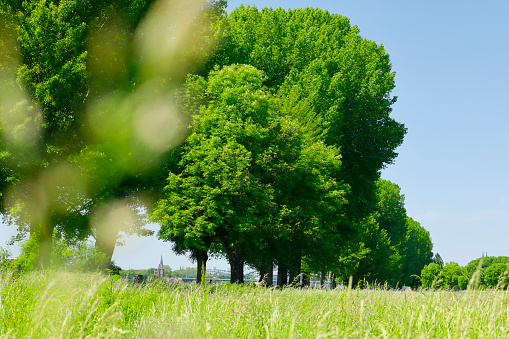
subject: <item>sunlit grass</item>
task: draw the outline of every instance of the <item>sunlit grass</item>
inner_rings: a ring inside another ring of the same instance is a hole
[[[168,285],[157,283],[134,285],[128,281],[99,274],[48,272],[23,275],[19,278],[3,274],[0,279],[0,338],[51,338],[109,337],[136,338],[303,338],[312,337],[353,338],[507,338],[509,322],[509,292],[496,290],[459,292],[439,291],[424,291],[404,292],[379,289],[345,289],[341,290],[303,289],[271,289],[223,285],[213,286],[209,285],[199,286],[192,284]]]

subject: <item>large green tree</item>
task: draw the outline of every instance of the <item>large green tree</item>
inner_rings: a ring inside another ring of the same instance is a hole
[[[312,8],[289,10],[266,8],[260,11],[255,7],[241,7],[230,13],[223,24],[222,43],[209,64],[225,64],[238,63],[249,64],[265,72],[267,76],[265,83],[287,101],[283,113],[292,115],[318,135],[322,134],[326,143],[340,147],[343,165],[341,171],[342,179],[351,186],[348,208],[349,217],[363,219],[373,208],[376,202],[375,192],[380,170],[394,160],[397,155],[394,149],[402,143],[406,128],[390,117],[391,106],[397,99],[390,94],[394,87],[394,75],[388,55],[382,46],[361,37],[357,28],[350,25],[348,18],[319,9]]]
[[[194,116],[190,134],[181,150],[181,158],[178,168],[169,175],[165,198],[160,200],[154,214],[154,219],[161,223],[160,238],[172,241],[180,248],[187,248],[193,251],[207,251],[219,248],[231,264],[231,282],[243,282],[242,266],[245,261],[258,268],[260,263],[289,262],[300,264],[301,256],[309,243],[323,237],[326,228],[321,223],[328,214],[334,214],[341,205],[344,186],[337,182],[331,174],[338,171],[340,164],[338,151],[319,142],[307,143],[304,135],[297,126],[277,114],[277,101],[262,84],[265,79],[264,73],[248,65],[232,65],[217,71],[212,71],[207,80],[200,78],[192,78],[189,83],[189,91],[207,99]]]
[[[277,99],[279,115],[290,118],[308,138],[339,148],[342,156],[342,168],[334,174],[334,179],[349,184],[348,205],[335,209],[335,218],[331,217],[321,227],[327,230],[327,241],[315,245],[328,248],[327,253],[339,252],[343,249],[357,248],[362,253],[367,253],[365,248],[349,245],[347,241],[357,241],[361,238],[360,234],[376,234],[371,229],[372,223],[363,224],[377,208],[378,198],[376,193],[380,170],[393,161],[397,154],[395,150],[401,143],[406,132],[404,126],[390,118],[391,106],[397,99],[390,94],[394,87],[394,77],[389,58],[383,47],[361,37],[357,28],[351,26],[347,18],[318,9],[309,8],[296,10],[268,9],[259,10],[255,7],[241,7],[219,20],[216,33],[220,38],[218,48],[204,68],[202,75],[207,76],[207,70],[219,66],[238,64],[251,65],[265,73],[266,77],[263,83]],[[377,222],[376,229],[386,231],[383,236],[386,249],[394,254],[391,258],[401,258],[401,250],[397,248],[404,241],[406,234],[406,221],[400,205],[396,208],[398,216],[393,216],[390,211],[384,211],[385,220]],[[345,262],[346,256],[339,253],[328,257],[322,253],[322,261],[309,252],[306,267],[340,270],[338,262]],[[299,239],[300,232],[288,232],[286,237],[275,241],[295,254],[302,248],[313,248]],[[271,253],[276,263],[283,268],[280,277],[299,260]],[[301,225],[293,212],[301,209],[289,208],[292,213],[282,218],[281,223],[291,225],[290,229],[296,230],[295,225]],[[292,202],[282,199],[274,200],[276,205],[288,207]],[[371,254],[375,255],[376,240],[372,239]],[[268,248],[277,249],[277,245],[271,244]],[[400,260],[393,267],[401,266]],[[293,188],[280,191],[291,192]]]
[[[361,249],[365,249],[364,255],[358,258],[358,263],[354,270],[350,273],[353,277],[355,285],[364,281],[370,283],[383,284],[388,283],[393,286],[397,284],[401,276],[401,255],[397,248],[392,243],[387,231],[381,227],[374,215],[362,220],[360,233],[357,235],[356,240]]]
[[[420,277],[421,278],[422,286],[425,288],[433,288],[440,287],[441,285],[441,279],[439,278],[441,271],[442,273],[442,268],[437,264],[435,263],[431,263],[423,267]]]
[[[182,79],[191,67],[197,70],[201,67],[190,58],[192,47],[207,52],[213,41],[203,37],[211,20],[221,14],[226,4],[222,1],[158,2],[149,15],[144,17],[154,1],[91,0],[47,1],[46,0],[2,3],[1,10],[10,34],[16,37],[18,47],[11,49],[20,54],[15,73],[19,86],[13,86],[16,94],[1,102],[2,130],[2,182],[5,211],[20,228],[20,234],[40,229],[40,263],[48,267],[51,248],[51,236],[55,228],[70,238],[95,237],[97,248],[111,258],[116,240],[122,231],[144,233],[138,213],[146,202],[145,195],[158,191],[167,172],[166,165],[171,157],[170,151],[179,141],[178,127],[182,122],[172,102],[171,90],[178,84],[170,78]],[[162,60],[166,60],[166,67],[155,70]],[[167,34],[160,34],[161,25],[165,25]],[[22,140],[26,134],[34,137]]]
[[[402,253],[404,257],[402,268],[402,278],[401,283],[409,286],[416,287],[420,285],[419,276],[424,266],[432,262],[433,253],[432,250],[433,246],[429,232],[420,225],[420,223],[407,216],[406,220],[407,226],[407,230]]]
[[[506,263],[495,263],[491,265],[486,269],[486,274],[485,279],[488,286],[496,288],[496,287],[501,288],[506,288],[509,284],[509,279],[508,275],[509,271],[509,265]]]
[[[377,281],[382,284],[386,281],[392,284],[408,285],[416,287],[420,284],[418,277],[423,267],[431,262],[433,256],[431,239],[429,234],[419,223],[408,217],[404,204],[404,195],[401,194],[399,186],[389,181],[380,179],[376,183],[377,189],[376,193],[377,203],[370,217],[359,222],[360,236],[357,241],[367,250],[365,256],[359,259],[359,263],[354,272],[354,277],[360,280],[365,279],[369,282]]]
[[[407,234],[407,217],[406,210],[404,206],[404,195],[402,194],[399,186],[387,180],[379,179],[376,183],[376,205],[374,214],[381,228],[386,230],[389,237],[393,245],[400,247],[404,241]]]

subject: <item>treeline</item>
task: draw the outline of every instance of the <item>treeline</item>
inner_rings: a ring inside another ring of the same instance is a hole
[[[444,288],[464,290],[468,288],[506,288],[509,284],[509,257],[502,256],[496,257],[483,256],[468,263],[468,266],[463,267],[454,262],[447,263],[445,266],[441,260],[429,264],[424,267],[421,273],[422,286],[426,288]]]
[[[286,11],[240,7],[221,20],[221,42],[210,58],[211,71],[190,77],[184,87],[184,106],[191,118],[189,136],[177,152],[178,162],[170,174],[163,198],[156,204],[153,219],[161,224],[160,238],[172,241],[175,249],[196,258],[199,271],[210,253],[224,255],[231,265],[231,282],[243,282],[243,264],[256,268],[271,282],[273,265],[278,266],[278,284],[284,285],[302,273],[332,272],[343,279],[353,276],[357,280],[413,284],[413,277],[432,257],[430,236],[419,224],[407,217],[397,185],[379,179],[380,170],[396,158],[395,148],[402,143],[406,128],[389,117],[395,99],[389,94],[394,87],[394,77],[388,56],[381,46],[361,38],[356,27],[351,27],[347,18],[316,9]]]
[[[332,272],[337,278],[417,285],[414,277],[432,258],[430,234],[407,215],[398,185],[380,179],[380,171],[397,157],[396,148],[402,143],[407,128],[390,117],[395,84],[390,59],[382,46],[363,38],[346,17],[311,8],[292,10],[241,7],[227,14],[224,1],[142,2],[77,0],[57,2],[40,1],[4,3],[0,8],[2,16],[2,85],[10,96],[1,96],[1,182],[3,214],[18,227],[20,237],[28,233],[38,246],[38,265],[49,267],[55,235],[70,243],[93,237],[96,249],[110,262],[116,242],[125,234],[149,234],[143,226],[149,218],[160,223],[159,238],[170,241],[176,253],[186,253],[196,260],[200,278],[209,255],[226,256],[231,266],[231,282],[242,282],[244,264],[255,268],[269,280],[276,264],[280,286],[302,274]]]

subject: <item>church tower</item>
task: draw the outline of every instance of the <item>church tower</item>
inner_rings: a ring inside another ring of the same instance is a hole
[[[157,269],[154,269],[154,273],[158,278],[162,279],[164,276],[163,262],[162,255],[161,256],[160,262]]]

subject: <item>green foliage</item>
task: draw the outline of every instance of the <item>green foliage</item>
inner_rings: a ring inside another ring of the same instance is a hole
[[[129,276],[131,277],[135,275],[136,274],[134,270],[132,269],[128,269],[130,270],[122,270],[120,273],[120,275],[124,278],[128,277]]]
[[[38,232],[35,232],[31,237],[22,244],[20,254],[17,258],[9,263],[8,264],[12,270],[16,270],[18,263],[22,272],[29,272],[36,268],[37,260],[39,253],[38,254],[39,246]]]
[[[19,226],[20,238],[41,224],[41,260],[48,267],[51,253],[51,238],[54,229],[77,242],[91,236],[97,239],[96,247],[110,259],[118,237],[124,234],[151,234],[138,221],[127,218],[147,205],[147,195],[158,193],[167,174],[166,162],[170,152],[181,140],[179,132],[179,113],[173,106],[171,93],[177,83],[169,78],[185,78],[188,70],[199,66],[195,53],[208,52],[213,44],[209,24],[221,15],[226,5],[225,1],[208,1],[196,7],[197,3],[172,1],[160,4],[148,13],[154,1],[94,0],[37,1],[3,2],[0,9],[0,47],[0,62],[2,69],[0,76],[3,93],[0,97],[0,116],[2,121],[0,190],[11,222]],[[116,215],[116,220],[103,227],[97,216],[111,213],[121,202],[128,217]],[[148,46],[158,39],[164,44],[171,41],[172,45],[155,51]],[[154,74],[150,69],[158,58],[165,60],[164,65]],[[160,29],[161,20],[170,28]],[[187,59],[177,64],[169,61]]]
[[[442,268],[444,267],[444,263],[442,258],[441,257],[439,253],[437,253],[433,256],[432,261],[433,262],[437,264]]]
[[[461,277],[461,284],[464,285],[464,280],[467,279],[466,274],[466,270],[462,267],[460,267],[457,263],[451,262],[445,265],[441,272],[440,277],[442,280],[443,286],[448,288],[457,289],[461,287],[459,281]]]
[[[441,286],[442,282],[439,276],[442,270],[442,269],[438,264],[434,263],[430,263],[423,268],[421,272],[421,278],[422,286],[425,288],[436,288]]]
[[[471,275],[476,271],[479,266],[480,263],[482,263],[482,268],[485,269],[496,263],[509,263],[509,257],[503,256],[496,257],[490,256],[486,256],[488,257],[482,257],[471,261],[467,264],[466,269],[469,276],[473,276]]]
[[[11,256],[10,252],[6,249],[4,249],[1,245],[0,247],[0,257],[9,257]]]
[[[442,268],[436,263],[432,262],[424,267],[421,273],[421,279],[423,287],[428,288],[444,288],[457,290],[459,289],[463,290],[468,287],[471,277],[468,276],[466,268],[460,266],[456,263],[452,262],[448,263]]]
[[[508,275],[509,271],[509,265],[505,263],[494,263],[487,267],[485,271],[486,272],[485,279],[486,283],[491,287],[495,287],[506,288],[509,284],[509,279]]]
[[[259,259],[258,248],[276,239],[284,241],[290,246],[300,247],[300,251],[305,251],[311,237],[316,242],[327,234],[326,225],[334,225],[332,218],[341,206],[344,186],[337,182],[335,176],[341,164],[337,149],[306,139],[295,123],[281,118],[273,109],[277,105],[277,101],[262,84],[266,76],[254,67],[245,65],[232,65],[212,72],[206,81],[193,77],[188,85],[189,91],[208,98],[208,102],[193,117],[192,130],[181,150],[181,159],[177,171],[169,174],[165,199],[160,200],[154,212],[154,219],[162,224],[158,237],[173,241],[181,248],[208,250],[216,244],[231,261],[234,251],[241,250],[246,261],[256,265]],[[284,253],[273,250],[269,255],[286,261]],[[200,88],[205,91],[205,95],[199,93]]]
[[[351,27],[348,18],[319,9],[310,8],[290,10],[264,8],[261,12],[255,7],[241,7],[232,11],[223,23],[222,43],[209,64],[249,64],[265,72],[267,86],[274,89],[283,100],[283,112],[292,116],[314,136],[323,135],[327,144],[340,147],[342,156],[342,179],[351,186],[348,208],[349,216],[366,217],[375,205],[375,183],[379,176],[379,170],[394,160],[396,147],[402,143],[406,128],[389,117],[391,106],[396,100],[390,94],[394,86],[394,77],[389,58],[383,47],[360,37],[358,27]]]
[[[0,56],[5,91],[0,98],[0,112],[2,120],[0,188],[10,220],[18,225],[21,236],[40,227],[38,252],[43,267],[49,266],[54,230],[73,244],[54,243],[53,265],[89,268],[104,260],[82,241],[91,236],[96,239],[95,249],[103,253],[109,263],[118,238],[125,234],[147,235],[143,211],[148,201],[160,199],[153,217],[162,224],[159,237],[172,241],[177,252],[190,252],[194,257],[205,250],[226,255],[232,264],[241,261],[258,268],[261,262],[290,267],[299,274],[302,257],[310,270],[363,274],[371,279],[395,282],[408,278],[428,262],[428,233],[407,221],[399,186],[379,179],[380,170],[392,162],[407,130],[390,116],[394,78],[389,57],[382,46],[362,38],[346,17],[311,8],[297,10],[240,8],[228,15],[224,14],[225,1],[183,2],[123,1],[74,0],[51,2],[41,0],[3,3],[0,11],[6,15],[0,46],[18,43]],[[175,149],[187,135],[188,139],[182,147]],[[177,88],[188,78],[183,89]]]
[[[406,217],[407,231],[404,243],[402,247],[404,248],[403,253],[404,258],[403,263],[403,275],[401,283],[408,286],[416,287],[420,285],[418,278],[424,266],[432,262],[432,255],[433,257],[432,249],[433,245],[428,231],[423,228],[418,222],[409,217]]]
[[[400,245],[408,234],[407,229],[407,221],[406,210],[404,206],[404,195],[401,194],[399,186],[387,180],[378,180],[376,183],[377,187],[376,194],[377,206],[375,212],[375,216],[378,221],[381,228],[386,230],[389,237],[394,245]]]
[[[466,290],[468,286],[469,282],[469,279],[464,275],[460,275],[462,276],[458,276],[458,282],[457,280],[458,286],[458,288],[461,290]]]
[[[240,236],[247,233],[259,223],[260,212],[270,200],[268,187],[262,183],[253,168],[255,161],[254,156],[261,151],[261,144],[266,136],[266,130],[257,127],[258,123],[266,125],[269,102],[269,95],[262,90],[263,73],[249,66],[233,66],[211,74],[206,91],[212,98],[210,107],[202,109],[194,119],[193,129],[182,149],[182,158],[179,164],[180,173],[170,173],[166,187],[167,197],[160,201],[154,212],[154,219],[162,224],[159,236],[164,239],[181,241],[184,248],[209,249],[211,238],[215,236],[217,228],[222,229],[220,233],[230,237],[232,231]],[[231,227],[239,227],[238,233]],[[251,102],[258,103],[251,106]]]
[[[187,143],[198,145],[192,156],[213,165],[202,165],[199,171],[216,172],[214,180],[222,180],[226,172],[241,174],[245,181],[243,194],[238,193],[236,208],[221,209],[224,204],[217,199],[225,197],[223,189],[197,178],[185,184],[181,181],[190,148],[184,145],[180,167],[170,172],[169,187],[181,187],[160,203],[154,219],[168,225],[174,223],[182,231],[171,234],[164,225],[159,236],[184,245],[174,247],[178,250],[188,247],[217,250],[213,245],[218,223],[223,224],[219,243],[230,258],[235,248],[241,247],[244,260],[257,267],[261,261],[275,261],[279,266],[300,267],[300,257],[305,257],[305,266],[316,271],[328,270],[346,272],[357,265],[347,258],[361,258],[369,251],[387,254],[388,265],[384,274],[375,274],[380,277],[391,277],[391,281],[399,281],[407,230],[403,198],[394,184],[378,180],[380,169],[392,162],[396,155],[395,149],[402,141],[407,129],[388,116],[395,99],[389,95],[395,84],[388,56],[381,46],[361,38],[356,27],[351,27],[347,18],[317,9],[278,10],[266,9],[259,11],[254,7],[240,7],[216,24],[221,39],[219,47],[205,68],[213,69],[208,79],[192,78],[186,89],[187,100],[185,107],[194,118],[194,132],[207,127],[207,137],[198,144],[194,139],[199,133],[192,132]],[[238,134],[238,120],[244,123],[252,121],[256,123],[234,138],[235,142],[244,142],[243,137],[247,135],[250,147],[234,148],[229,133]],[[327,192],[334,184],[344,190],[349,185],[348,204]],[[246,217],[231,219],[242,206],[248,206],[254,190],[258,194]],[[223,157],[240,159],[234,163],[238,168],[218,161],[218,151],[222,153],[223,144],[231,148]],[[182,196],[199,186],[202,202]],[[244,74],[241,63],[262,71],[263,76]],[[347,244],[362,238],[362,231],[371,247]],[[370,223],[362,225],[376,209],[377,227]],[[285,133],[271,132],[286,127],[293,132],[290,140]],[[376,237],[370,226],[384,230],[388,233]],[[267,98],[255,97],[263,83]],[[250,134],[256,130],[265,141],[263,145]],[[250,173],[261,174],[261,185],[253,181]],[[185,230],[191,219],[203,223]],[[282,119],[276,121],[270,114],[273,107]],[[338,163],[337,149],[341,149],[341,170]],[[319,152],[328,155],[319,163]],[[356,248],[357,254],[341,252]],[[265,114],[268,123],[258,119]],[[327,149],[324,145],[332,145],[337,150]],[[226,218],[219,211],[230,211]],[[209,119],[213,109],[217,118]],[[182,209],[185,214],[176,213],[174,209]],[[260,162],[257,158],[260,154],[266,158]],[[381,197],[375,195],[378,184]],[[383,238],[377,249],[377,237]],[[248,241],[255,241],[254,245],[246,246]],[[249,105],[242,105],[249,96]],[[228,178],[234,184],[237,178]],[[163,206],[168,200],[172,206]]]
[[[100,23],[104,27],[103,33],[117,43],[116,65],[103,65],[105,69],[127,69],[122,47],[124,35],[125,21],[131,34],[152,1],[130,3],[119,0],[100,2],[92,0],[75,0],[52,2],[38,0],[4,4],[1,9],[10,27],[15,31],[17,46],[13,46],[19,57],[13,64],[14,74],[18,81],[16,92],[9,93],[9,98],[0,98],[0,112],[2,123],[1,148],[9,157],[5,168],[9,174],[6,178],[2,177],[2,187],[7,180],[2,196],[6,201],[2,206],[12,222],[18,225],[20,237],[40,226],[40,260],[44,267],[48,267],[50,263],[53,230],[56,229],[70,239],[79,240],[98,233],[91,230],[89,217],[96,206],[102,206],[114,196],[111,187],[95,187],[87,181],[95,178],[94,184],[101,183],[100,176],[91,177],[79,167],[79,154],[90,149],[89,145],[95,142],[89,136],[90,121],[85,118],[91,115],[89,102],[97,93],[90,75],[98,73],[93,68],[96,55],[93,47],[95,30]],[[109,178],[115,177],[116,197],[123,195],[118,191],[126,192],[126,187],[120,182],[128,178],[119,178],[109,172]],[[101,53],[108,54],[111,47],[102,49]],[[131,79],[123,79],[122,84],[131,83]],[[104,83],[108,83],[106,74],[102,74]],[[117,172],[118,177],[126,174]],[[118,25],[113,29],[109,24]],[[27,131],[22,134],[14,131]],[[109,155],[103,151],[102,156]],[[130,182],[131,191],[134,184]]]
[[[493,265],[498,264],[505,264],[509,263],[509,257],[500,256],[498,257],[483,257],[473,260],[467,264],[466,268],[465,266],[466,275],[469,279],[473,279],[473,276],[476,275],[475,279],[476,283],[476,287],[483,287],[490,286],[486,279],[487,269]],[[495,279],[493,277],[489,279]],[[494,283],[494,281],[491,282]]]
[[[360,261],[353,274],[354,278],[354,283],[357,284],[365,280],[370,283],[383,283],[387,282],[394,286],[398,283],[398,280],[401,273],[401,258],[397,248],[391,245],[391,240],[386,229],[380,229],[376,220],[372,217],[368,220],[363,221],[362,226],[361,244],[369,251]]]
[[[81,241],[77,243],[68,243],[56,233],[54,235],[53,248],[51,262],[52,267],[73,271],[94,271],[107,266],[108,260],[103,253],[97,251],[96,248],[85,241]]]
[[[376,194],[378,203],[375,210],[370,217],[359,222],[358,228],[362,234],[360,239],[358,240],[369,253],[359,260],[359,264],[354,275],[358,281],[365,279],[369,282],[388,282],[394,286],[397,284],[417,287],[421,284],[418,278],[424,266],[431,262],[432,255],[432,244],[429,232],[424,229],[420,224],[407,216],[404,204],[404,197],[400,192],[399,186],[386,180],[378,180]]]

